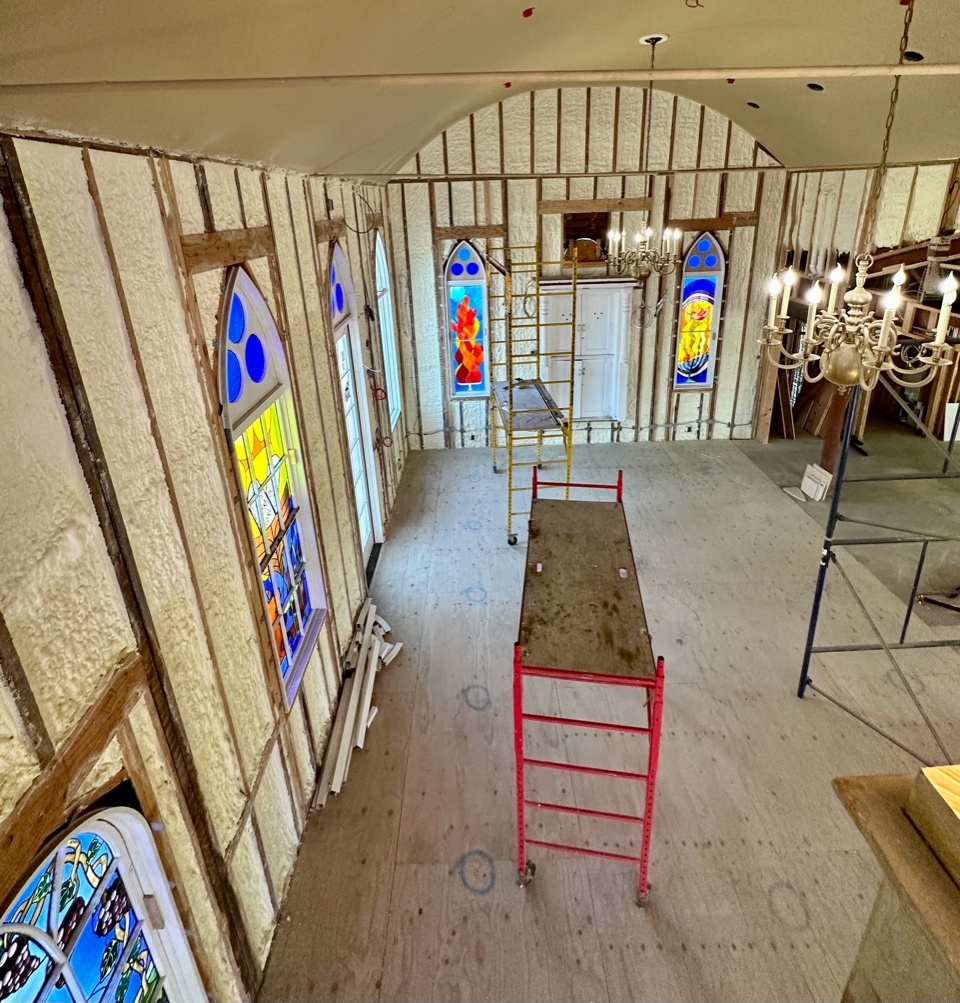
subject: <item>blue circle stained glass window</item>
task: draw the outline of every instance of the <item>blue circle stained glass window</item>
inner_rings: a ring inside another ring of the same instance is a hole
[[[458,254],[459,260],[465,261],[469,259],[471,255],[471,251],[468,246],[464,246],[459,249]]]
[[[715,268],[718,263],[718,257],[714,254],[708,254],[704,260],[704,265],[708,268]]]
[[[476,276],[480,270],[479,265],[475,262],[472,261],[467,264],[467,270],[468,274],[472,276]]]
[[[230,310],[228,329],[228,337],[230,342],[237,344],[240,342],[243,336],[245,325],[245,311],[240,297],[235,293],[232,298]]]
[[[709,239],[703,238],[698,242],[697,246],[697,250],[703,253],[709,251],[711,245]]]
[[[343,312],[344,308],[344,292],[341,284],[337,283],[335,287],[335,303],[337,312]]]
[[[245,359],[247,374],[256,383],[261,383],[266,373],[266,357],[262,341],[257,334],[250,334],[247,340],[245,348]]]
[[[240,398],[243,384],[243,378],[240,360],[234,351],[230,350],[227,354],[227,387],[228,399],[230,403],[234,403]]]
[[[450,270],[452,275],[457,276],[462,275],[464,270],[463,265],[459,262],[454,262],[451,266]]]
[[[694,269],[700,267],[701,263],[701,258],[697,255],[691,255],[688,259],[687,263],[689,268]]]

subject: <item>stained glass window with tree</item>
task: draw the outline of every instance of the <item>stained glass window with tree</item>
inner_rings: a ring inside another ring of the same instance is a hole
[[[128,809],[113,809],[89,819],[48,853],[2,916],[0,924],[0,1001],[73,1001],[79,1003],[167,1003],[194,998],[202,989],[168,890],[154,853],[152,861],[136,861],[123,831],[142,830],[136,845],[151,839],[145,821]],[[147,906],[147,895],[153,903],[153,918]]]

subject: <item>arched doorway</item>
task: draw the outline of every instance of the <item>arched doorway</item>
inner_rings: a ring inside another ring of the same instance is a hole
[[[206,996],[146,820],[130,808],[110,808],[88,817],[52,847],[4,913],[0,929],[0,1000],[147,1003],[203,1000]]]

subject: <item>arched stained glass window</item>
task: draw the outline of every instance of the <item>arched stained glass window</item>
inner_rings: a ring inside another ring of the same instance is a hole
[[[702,232],[694,240],[684,260],[681,276],[680,311],[674,383],[674,389],[708,390],[713,388],[724,284],[725,259],[723,250],[713,233]]]
[[[377,231],[375,239],[375,271],[377,304],[383,351],[385,375],[391,430],[395,427],[402,411],[402,398],[398,349],[389,271],[385,249],[381,233]]]
[[[484,258],[469,241],[464,240],[455,245],[447,260],[444,272],[449,345],[449,358],[452,396],[456,398],[489,396],[489,388],[487,284]]]
[[[326,608],[318,544],[309,503],[298,430],[289,387],[289,375],[282,345],[271,313],[253,280],[242,268],[234,268],[228,277],[221,343],[221,390],[226,426],[235,451],[273,641],[287,702],[292,702],[319,632]]]
[[[0,1001],[94,1001],[106,1003],[165,1003],[206,998],[145,819],[129,809],[114,808],[95,815],[62,840],[45,858],[4,913],[0,929]]]

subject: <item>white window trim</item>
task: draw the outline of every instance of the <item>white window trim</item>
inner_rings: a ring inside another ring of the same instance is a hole
[[[142,921],[141,930],[164,980],[163,986],[172,1002],[194,1003],[207,997],[179,915],[171,894],[169,879],[163,869],[148,823],[140,814],[128,808],[118,807],[101,811],[83,820],[57,841],[53,855],[76,833],[93,833],[105,839],[114,852],[117,862],[117,872],[121,877],[133,910]],[[66,960],[53,939],[38,928],[25,924],[0,924],[0,932],[20,932],[37,942],[58,961]],[[15,901],[22,892],[50,862],[52,855],[47,849],[39,865],[21,885],[11,901]],[[144,896],[151,896],[163,920],[162,929],[154,927],[144,901]],[[65,980],[78,1001],[83,999],[69,966],[63,973]]]
[[[386,278],[386,285],[381,288],[377,282],[376,294],[377,305],[388,397],[390,429],[394,430],[402,413],[403,406],[399,348],[395,306],[393,300],[391,279],[384,238],[378,229],[375,236],[375,280],[381,270],[379,266],[382,258],[382,271]]]

